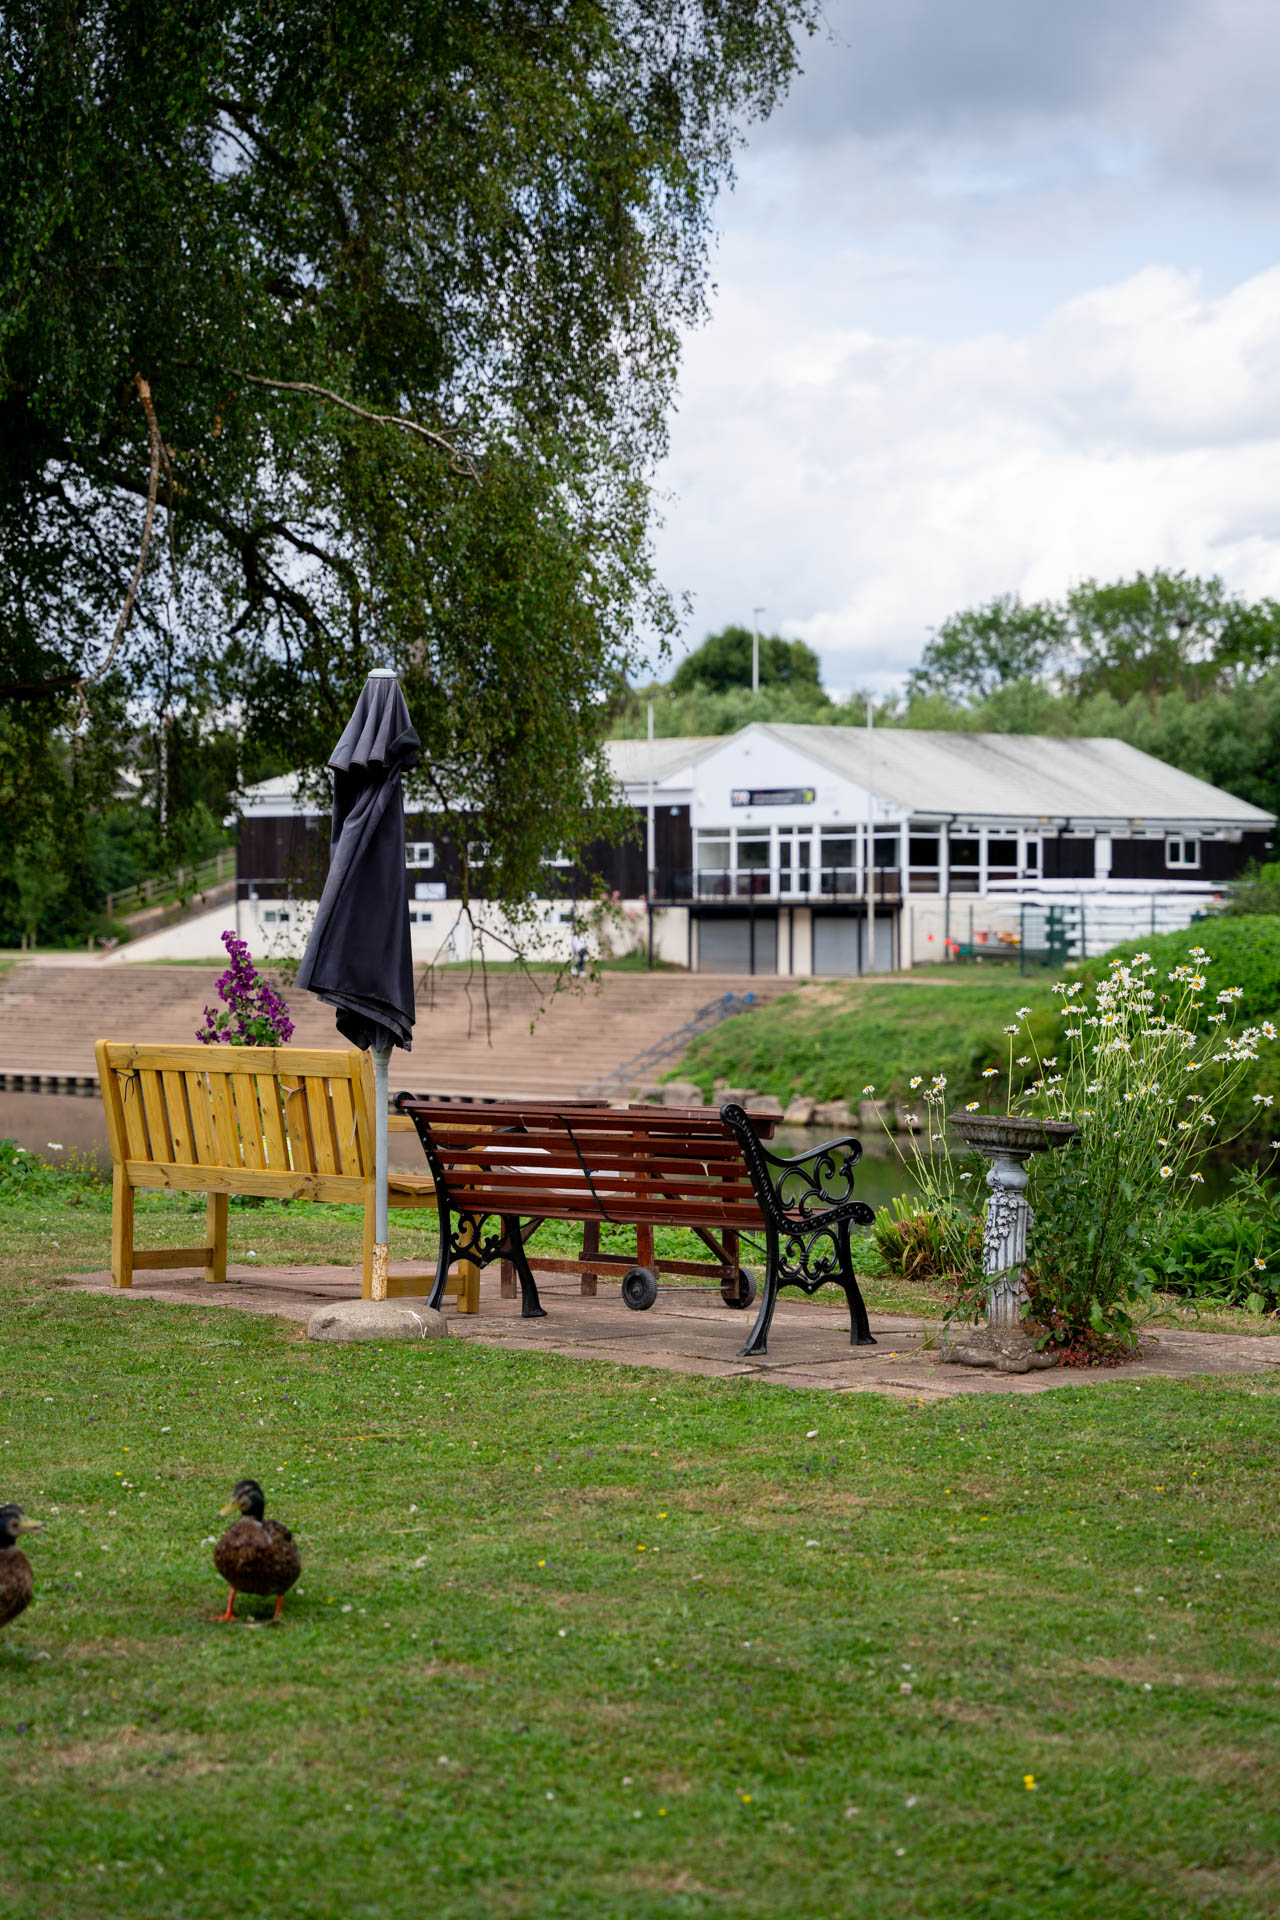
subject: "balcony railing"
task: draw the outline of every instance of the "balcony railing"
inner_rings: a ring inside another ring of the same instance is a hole
[[[665,897],[685,901],[803,904],[808,902],[861,901],[865,899],[865,875],[857,868],[828,867],[813,869],[770,870],[763,868],[704,868],[674,872],[667,877],[670,890]],[[895,903],[901,899],[901,874],[895,869],[877,869],[874,878],[874,900]],[[937,875],[911,873],[911,891],[938,891]]]

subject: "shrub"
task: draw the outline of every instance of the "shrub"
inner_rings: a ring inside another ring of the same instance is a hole
[[[1212,1205],[1181,1209],[1159,1221],[1144,1256],[1144,1274],[1150,1287],[1214,1305],[1243,1305],[1256,1312],[1280,1310],[1280,1188],[1263,1180],[1257,1167],[1239,1169],[1226,1196]]]
[[[227,1044],[277,1046],[286,1044],[295,1030],[287,1007],[269,980],[259,975],[252,961],[247,943],[226,929],[221,936],[232,963],[216,983],[216,991],[226,1004],[224,1008],[205,1007],[205,1026],[197,1030],[196,1038],[207,1044]]]
[[[1078,1134],[1065,1148],[1032,1156],[1030,1186],[1034,1222],[1025,1274],[1031,1319],[1041,1342],[1084,1364],[1116,1358],[1134,1345],[1133,1307],[1152,1292],[1145,1259],[1158,1227],[1184,1212],[1203,1180],[1200,1163],[1211,1146],[1222,1143],[1221,1117],[1277,1027],[1270,1020],[1234,1029],[1243,990],[1236,984],[1213,993],[1208,984],[1209,954],[1195,946],[1186,960],[1167,970],[1167,991],[1148,953],[1115,959],[1090,996],[1081,982],[1054,984],[1064,1028],[1052,1054],[1040,1048],[1027,1006],[1006,1027],[1007,1069],[986,1068],[983,1076],[990,1088],[1003,1080],[1004,1112],[1074,1122]],[[928,1132],[902,1152],[956,1269],[956,1313],[972,1314],[994,1276],[983,1276],[975,1234],[981,1210],[981,1189],[972,1155],[955,1152],[944,1128],[947,1077],[938,1073],[924,1095]],[[1265,1112],[1272,1096],[1256,1093],[1251,1099]]]
[[[899,1197],[877,1211],[873,1231],[875,1242],[889,1271],[911,1281],[956,1286],[981,1256],[981,1232],[976,1218],[967,1212],[949,1225],[939,1212],[922,1209],[910,1199]],[[952,1248],[958,1227],[966,1242],[965,1274],[958,1271]]]

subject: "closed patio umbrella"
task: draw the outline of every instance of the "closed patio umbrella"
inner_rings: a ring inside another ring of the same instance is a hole
[[[352,1045],[372,1050],[376,1080],[375,1147],[376,1198],[373,1297],[386,1298],[388,1223],[388,1070],[392,1046],[410,1050],[415,1013],[410,926],[406,884],[403,773],[419,763],[420,743],[397,680],[389,669],[374,669],[328,762],[335,779],[330,867],[296,983],[337,1009],[337,1029]]]

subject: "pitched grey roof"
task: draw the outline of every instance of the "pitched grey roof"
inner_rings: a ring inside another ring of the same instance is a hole
[[[729,736],[708,737],[660,737],[653,742],[653,778],[659,783],[688,769],[711,748],[722,745]],[[647,739],[624,739],[606,742],[606,750],[613,773],[620,784],[631,785],[648,782],[650,766],[650,751]]]
[[[874,728],[869,747],[866,729],[797,724],[770,724],[759,728],[858,785],[869,784],[877,795],[917,815],[1068,820],[1086,822],[1201,822],[1261,830],[1274,823],[1274,816],[1122,741],[1106,737],[1071,738]]]

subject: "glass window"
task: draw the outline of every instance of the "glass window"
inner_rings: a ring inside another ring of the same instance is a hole
[[[1041,841],[1039,837],[1028,837],[1025,843],[1024,854],[1024,870],[1028,875],[1039,876],[1041,869]]]
[[[739,833],[737,845],[738,853],[737,863],[740,868],[759,869],[767,869],[770,864],[770,843],[768,835],[749,837]]]
[[[935,835],[914,836],[909,839],[909,863],[912,868],[937,868],[939,864],[939,838]]]
[[[434,845],[430,842],[411,841],[406,843],[406,863],[409,868],[430,868],[434,866]]]
[[[898,835],[883,836],[876,834],[874,840],[874,863],[877,869],[898,869],[900,854],[900,841]]]
[[[993,839],[988,841],[988,862],[990,867],[1016,870],[1018,863],[1018,844],[1016,839]]]
[[[950,864],[953,869],[976,869],[980,863],[980,844],[978,838],[968,838],[952,837],[949,843],[949,854]]]
[[[1200,844],[1198,839],[1181,836],[1172,836],[1166,842],[1166,863],[1169,867],[1198,868],[1200,864]]]
[[[848,836],[831,837],[824,834],[821,839],[821,866],[829,868],[852,868],[855,864],[854,839]]]
[[[696,865],[701,870],[717,870],[726,868],[729,863],[729,851],[730,841],[727,833],[722,836],[699,833],[697,841],[696,856]]]

